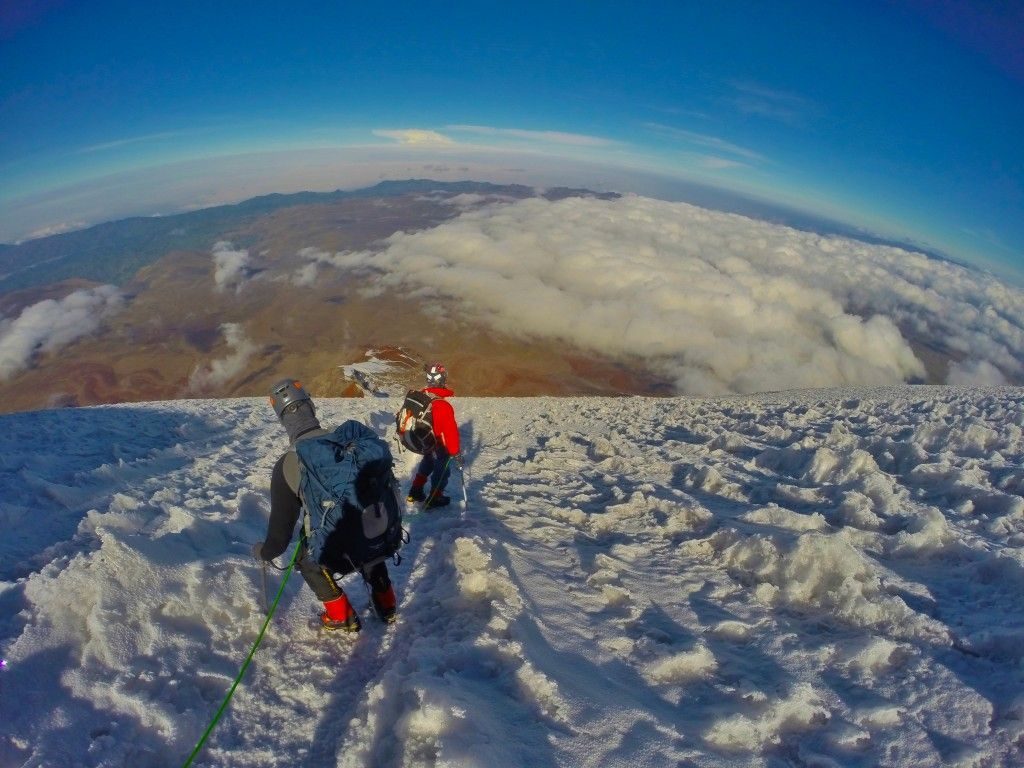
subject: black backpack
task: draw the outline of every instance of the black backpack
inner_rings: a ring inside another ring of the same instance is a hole
[[[300,493],[306,516],[307,549],[316,562],[335,571],[347,571],[375,564],[394,554],[403,545],[402,506],[398,497],[398,484],[393,472],[393,460],[388,444],[371,429],[356,421],[350,420],[340,425],[334,432],[297,441],[295,446],[300,468]]]
[[[406,395],[402,406],[396,414],[395,420],[398,438],[402,446],[411,451],[418,454],[425,454],[433,450],[436,444],[436,440],[433,429],[431,407],[436,396],[422,390],[409,390]]]

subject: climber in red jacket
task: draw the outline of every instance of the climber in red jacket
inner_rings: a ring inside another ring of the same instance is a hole
[[[434,435],[436,439],[434,447],[425,453],[420,463],[408,494],[408,500],[412,502],[423,502],[426,508],[443,507],[450,504],[450,498],[443,493],[449,478],[451,462],[461,465],[460,437],[453,407],[446,399],[456,394],[447,387],[447,372],[444,365],[438,363],[430,366],[426,374],[427,387],[422,390],[433,398],[430,404],[431,421]],[[430,491],[424,488],[430,479]]]

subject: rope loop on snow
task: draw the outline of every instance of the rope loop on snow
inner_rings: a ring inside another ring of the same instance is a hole
[[[304,543],[304,538],[300,538],[288,566],[284,571],[284,576],[275,598],[272,603],[257,637],[226,696],[196,746],[183,765],[183,768],[189,768],[220,720],[262,640],[284,591],[285,587],[297,561],[297,556]]]

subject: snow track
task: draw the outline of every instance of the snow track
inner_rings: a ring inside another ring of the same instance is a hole
[[[392,573],[399,599],[399,621],[387,627],[374,619],[358,579],[343,582],[365,621],[359,636],[325,634],[308,626],[319,605],[295,575],[252,665],[197,766],[427,766],[1014,765],[1024,761],[1024,447],[1020,390],[914,389],[795,392],[727,399],[456,399],[472,477],[466,511],[453,471],[453,507],[407,518],[412,539]],[[15,534],[3,541],[0,642],[9,666],[0,676],[0,766],[176,766],[183,762],[219,705],[260,627],[260,578],[248,550],[264,533],[270,470],[285,441],[261,399],[136,405],[3,416],[2,523]],[[325,425],[354,417],[381,429],[390,423],[390,400],[320,401]],[[407,482],[418,458],[403,452],[398,473]]]

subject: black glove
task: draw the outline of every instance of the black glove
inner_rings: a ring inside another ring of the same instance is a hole
[[[262,542],[258,542],[253,545],[251,552],[254,558],[261,563],[265,561],[262,550],[263,544]]]

